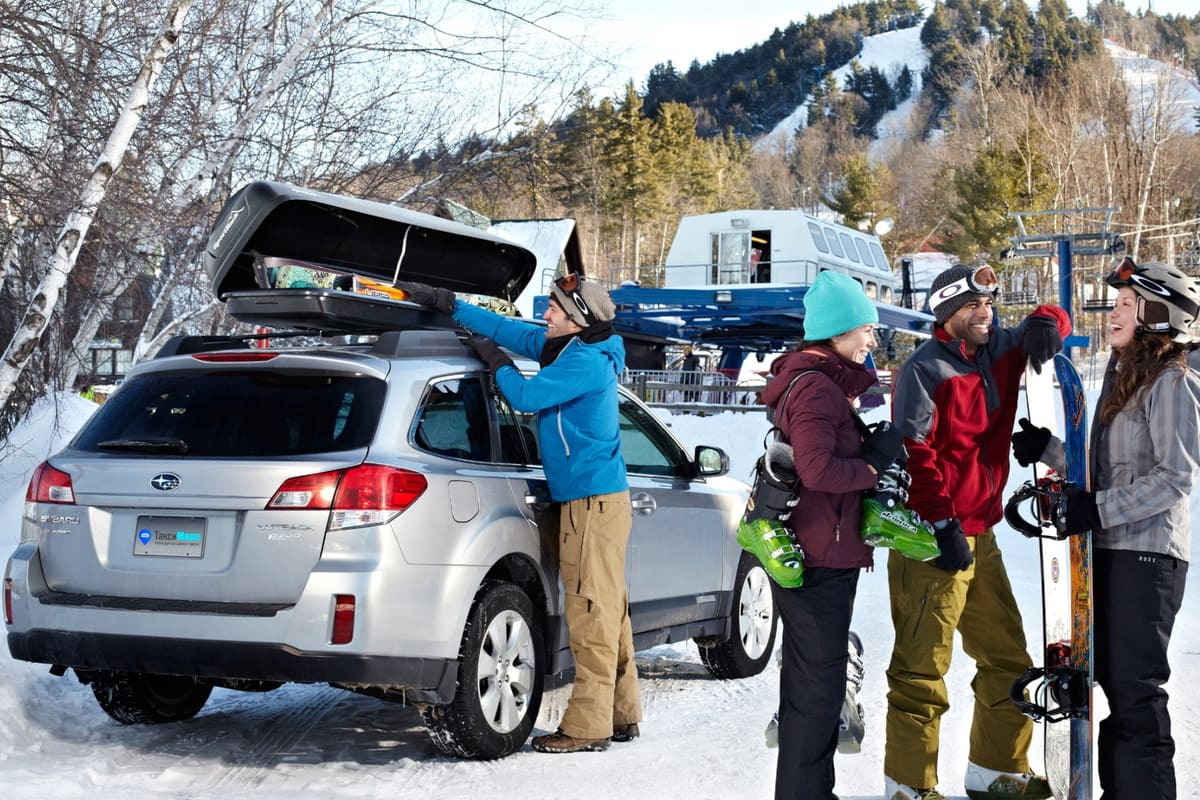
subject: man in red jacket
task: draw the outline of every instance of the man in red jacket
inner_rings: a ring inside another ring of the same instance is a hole
[[[1027,359],[1038,366],[1051,359],[1072,329],[1068,315],[1056,306],[1039,306],[1015,328],[993,326],[998,280],[992,268],[956,265],[938,275],[931,286],[930,307],[936,319],[933,338],[919,347],[898,371],[893,394],[892,421],[905,437],[911,481],[909,507],[933,523],[941,555],[927,564],[890,552],[888,570],[895,643],[887,674],[889,686],[884,769],[886,800],[934,800],[944,797],[936,790],[940,716],[949,708],[944,676],[949,668],[955,630],[961,633],[964,651],[976,661],[975,701],[965,785],[969,797],[990,800],[1045,798],[1052,796],[1046,779],[1031,773],[1027,756],[1033,725],[1009,700],[1010,683],[1031,665],[1020,616],[991,526],[1002,518],[1002,491],[1009,473],[1010,445],[1021,379]]]

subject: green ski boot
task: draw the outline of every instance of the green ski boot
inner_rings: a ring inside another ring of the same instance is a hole
[[[932,528],[914,512],[908,509],[886,493],[874,496],[865,496],[863,502],[862,538],[869,545],[894,549],[907,557],[922,561],[932,560],[940,554]]]
[[[782,588],[795,588],[803,585],[803,553],[782,521],[762,518],[747,521],[744,517],[737,529],[737,542],[744,549],[756,557],[770,577]]]

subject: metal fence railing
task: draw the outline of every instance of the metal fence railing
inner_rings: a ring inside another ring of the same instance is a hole
[[[621,384],[650,406],[669,408],[675,410],[723,410],[764,411],[758,397],[763,385],[741,385],[720,372],[704,372],[673,370],[625,370],[621,377]]]

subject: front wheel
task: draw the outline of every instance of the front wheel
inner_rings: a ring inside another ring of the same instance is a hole
[[[157,724],[178,721],[194,717],[208,700],[213,687],[211,683],[198,681],[190,677],[118,672],[94,673],[76,673],[82,683],[90,683],[94,696],[101,707],[110,717],[123,724]]]
[[[711,675],[721,678],[744,678],[759,674],[766,666],[774,648],[778,616],[772,593],[771,579],[756,558],[744,551],[740,558],[734,586],[734,593],[730,616],[730,638],[724,642],[701,644],[699,651],[702,662]]]
[[[478,594],[469,616],[460,647],[457,687],[454,699],[447,705],[421,705],[420,712],[435,745],[446,755],[485,760],[507,756],[521,747],[531,732],[539,711],[542,698],[544,671],[541,633],[535,621],[532,602],[522,589],[509,582],[486,583]]]

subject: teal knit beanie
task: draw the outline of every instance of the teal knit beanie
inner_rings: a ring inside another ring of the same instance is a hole
[[[804,327],[804,338],[809,341],[823,341],[863,325],[877,323],[879,319],[876,307],[856,280],[845,274],[828,270],[820,273],[802,298],[805,312]]]

